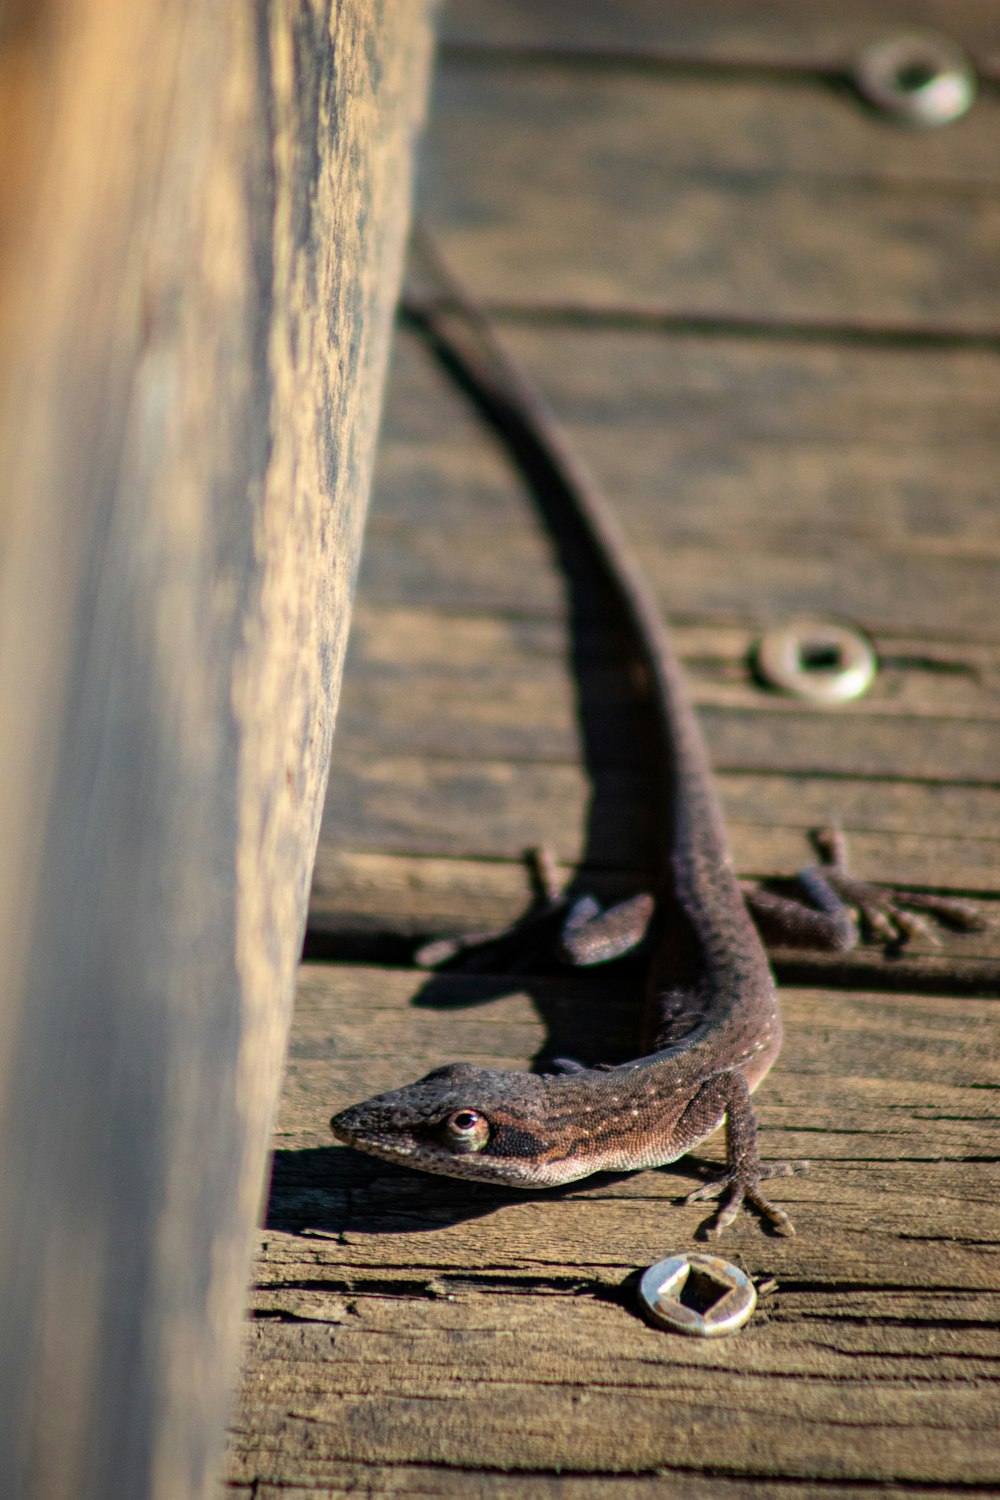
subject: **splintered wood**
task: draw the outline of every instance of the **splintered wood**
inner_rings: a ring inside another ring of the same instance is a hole
[[[670,1495],[710,1499],[994,1494],[1000,1482],[996,1384],[1000,1298],[996,1012],[1000,935],[941,933],[941,947],[784,961],[785,1049],[757,1095],[764,1157],[810,1161],[809,1170],[772,1185],[799,1233],[776,1240],[743,1214],[717,1248],[772,1289],[742,1333],[709,1345],[651,1330],[635,1313],[635,1271],[694,1242],[702,1210],[676,1204],[723,1154],[720,1137],[673,1168],[523,1195],[398,1170],[333,1145],[326,1122],[335,1110],[449,1061],[525,1067],[540,1053],[618,1060],[633,1048],[639,996],[635,974],[425,976],[406,961],[419,939],[509,923],[532,896],[522,851],[547,842],[566,880],[608,898],[642,889],[654,860],[644,722],[618,646],[578,594],[510,461],[409,325],[400,328],[312,900],[310,925],[228,1474],[232,1493],[262,1500],[349,1495],[594,1500]],[[996,74],[995,10],[986,1],[819,5],[469,3],[447,13],[422,180],[422,210],[614,502],[672,623],[716,767],[738,871],[749,880],[787,875],[809,860],[808,830],[839,820],[859,875],[995,903],[1000,852],[1000,507],[1000,303],[997,261],[1000,101],[987,86],[966,121],[923,135],[894,130],[830,79],[876,33],[936,23]],[[873,636],[881,669],[868,696],[834,712],[811,709],[762,688],[747,663],[761,630],[803,615],[851,620]]]

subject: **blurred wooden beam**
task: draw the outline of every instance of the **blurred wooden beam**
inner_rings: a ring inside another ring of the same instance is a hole
[[[424,102],[430,50],[430,5],[406,0],[222,5],[185,0],[50,0],[10,11],[0,36],[0,76],[13,80],[0,156],[6,222],[0,246],[0,592],[0,952],[0,1187],[4,1208],[0,1230],[0,1492],[9,1499],[201,1497],[213,1486],[317,831],[407,213],[412,143]]]

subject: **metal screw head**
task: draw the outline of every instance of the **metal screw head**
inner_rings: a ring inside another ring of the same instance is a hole
[[[644,1314],[657,1326],[696,1337],[718,1337],[734,1332],[749,1320],[756,1305],[756,1293],[753,1283],[738,1267],[715,1256],[699,1253],[681,1253],[652,1265],[643,1275],[639,1289],[639,1301]]]
[[[963,52],[948,39],[931,33],[914,33],[876,41],[862,51],[854,67],[855,84],[864,99],[901,123],[925,127],[937,127],[958,119],[968,111],[976,96],[976,79],[972,65]]]
[[[800,698],[819,705],[832,705],[858,697],[867,691],[875,677],[877,661],[872,645],[859,631],[837,623],[801,620],[768,630],[757,646],[755,657],[757,669],[768,682]]]

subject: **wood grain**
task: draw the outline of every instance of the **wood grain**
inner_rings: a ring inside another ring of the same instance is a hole
[[[802,71],[809,68],[840,69],[874,36],[926,28],[946,32],[955,42],[972,52],[980,69],[995,71],[998,59],[995,11],[990,0],[950,0],[946,8],[937,0],[880,0],[876,8],[867,0],[845,0],[837,5],[816,0],[805,6],[794,0],[766,0],[749,8],[740,0],[675,0],[667,7],[658,0],[617,0],[612,7],[600,0],[506,0],[455,0],[444,8],[441,32],[443,46],[511,50],[535,48],[557,52],[578,49],[595,59],[633,54],[636,58],[712,61],[721,67],[772,66]]]
[[[329,1458],[309,1485],[234,1484],[232,1494],[242,1500],[337,1500],[360,1493],[406,1497],[459,1497],[463,1500],[630,1500],[672,1493],[662,1471],[652,1476],[580,1476],[569,1473],[493,1474],[472,1468],[430,1469],[422,1464],[343,1463]],[[830,1493],[830,1484],[799,1481],[733,1478],[716,1474],[708,1479],[688,1473],[684,1476],[683,1489],[673,1491],[698,1500],[778,1500],[790,1496],[797,1500],[819,1500]],[[853,1485],[840,1482],[837,1491],[842,1500],[857,1500],[871,1492],[868,1484]],[[961,1500],[969,1494],[968,1487],[935,1486],[935,1494],[946,1500]],[[903,1500],[913,1489],[880,1483],[879,1494],[887,1500]]]
[[[321,804],[407,208],[411,151],[425,84],[430,38],[424,5],[246,6],[55,0],[2,38],[15,47],[20,129],[4,133],[3,156],[27,150],[28,168],[0,172],[11,189],[0,270],[3,617],[0,621],[0,775],[4,783],[0,909],[0,1118],[2,1129],[0,1492],[10,1500],[206,1496],[213,1488]]]
[[[505,338],[542,386],[575,444],[613,499],[673,622],[711,621],[757,629],[798,614],[853,618],[887,639],[922,635],[939,657],[943,642],[975,643],[971,656],[958,651],[955,669],[979,676],[981,704],[998,702],[993,619],[982,607],[1000,585],[1000,530],[992,480],[997,458],[995,403],[1000,397],[996,356],[985,351],[900,349],[681,337],[662,331],[586,331],[554,324],[534,329],[505,323]],[[449,391],[443,375],[408,335],[398,340],[373,534],[386,542],[365,576],[368,600],[381,606],[447,609],[448,615],[496,611],[516,621],[565,612],[566,582],[552,567],[552,543],[509,464]]]
[[[512,81],[505,67],[466,67],[444,63],[438,77],[429,146],[440,169],[427,178],[424,209],[461,274],[481,297],[518,306],[641,304],[657,310],[722,318],[755,317],[808,325],[828,318],[879,329],[917,328],[997,337],[998,271],[993,253],[1000,217],[991,167],[984,177],[965,159],[965,142],[981,132],[986,143],[995,139],[1000,103],[985,93],[972,114],[952,131],[905,135],[862,112],[857,103],[806,84],[779,89],[773,85],[580,72],[557,64],[523,71],[517,78],[518,117],[502,129]],[[574,140],[571,154],[548,149],[552,140]],[[850,140],[839,159],[835,149],[841,123]],[[473,164],[489,160],[488,174]]]
[[[428,938],[441,933],[487,931],[509,925],[527,906],[533,892],[524,858],[505,855],[502,848],[462,850],[458,841],[438,855],[428,852],[425,841],[416,853],[387,853],[382,840],[380,850],[320,848],[310,903],[310,937],[334,934],[342,940],[368,932],[376,943],[413,936]],[[937,836],[870,830],[850,833],[851,865],[866,879],[892,881],[913,888],[950,888],[992,898],[996,851],[990,840],[951,840]],[[786,876],[804,863],[809,851],[805,831],[729,818],[740,867],[747,872],[747,883]],[[565,860],[558,868],[568,884],[572,878],[606,900],[619,899],[649,885],[650,872],[636,863],[599,866]],[[939,933],[942,953],[953,959],[961,955],[997,956],[998,935],[987,928],[981,933],[954,938]],[[790,798],[789,789],[779,782],[767,788],[775,802]],[[765,803],[752,809],[760,818],[767,817]],[[542,832],[557,834],[555,818]],[[996,909],[986,899],[983,910],[987,916]],[[443,817],[448,808],[435,809]]]
[[[723,546],[736,537],[742,547],[752,536],[777,547],[827,544],[838,538],[924,553],[997,553],[1000,527],[990,488],[994,433],[989,420],[1000,394],[996,350],[925,344],[907,348],[884,339],[814,338],[761,329],[740,334],[706,324],[698,334],[650,320],[623,328],[612,321],[577,324],[558,310],[547,317],[507,314],[496,319],[507,344],[532,373],[588,463],[631,520],[650,530],[669,503],[675,541]],[[470,409],[414,333],[404,326],[393,347],[394,373],[379,464],[379,506],[374,519],[380,531],[428,512],[456,534],[463,525],[529,528],[534,514],[496,446],[485,442]]]
[[[361,759],[346,755],[338,759],[338,778],[329,795],[325,841],[335,833],[358,849],[510,860],[545,841],[570,865],[579,862],[630,870],[653,868],[648,827],[649,787],[628,776],[604,776],[597,787],[578,767],[516,765],[503,761],[472,762],[386,755]],[[803,862],[808,831],[837,816],[850,836],[859,869],[874,878],[927,883],[958,889],[991,890],[996,861],[995,820],[997,794],[994,789],[886,788],[879,782],[829,780],[820,771],[812,775],[718,776],[742,873],[762,875],[789,874]],[[936,830],[933,815],[950,804],[968,813],[968,831],[958,836]],[[919,816],[924,808],[931,810],[927,824]],[[587,831],[587,817],[601,821]],[[977,810],[987,821],[977,827]]]

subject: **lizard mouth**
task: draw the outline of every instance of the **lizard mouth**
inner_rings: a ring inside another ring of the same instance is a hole
[[[330,1120],[330,1129],[335,1139],[356,1149],[371,1152],[378,1151],[386,1156],[411,1155],[416,1146],[403,1140],[396,1139],[389,1143],[383,1142],[366,1130],[356,1108],[348,1108],[334,1115]]]
[[[334,1138],[355,1150],[396,1165],[407,1166],[437,1175],[468,1178],[519,1188],[543,1188],[554,1185],[549,1181],[539,1181],[537,1170],[523,1164],[515,1164],[508,1160],[503,1163],[482,1153],[457,1153],[437,1145],[397,1138],[387,1141],[359,1129],[352,1108],[332,1117],[330,1125]]]
[[[436,1175],[469,1179],[522,1191],[541,1190],[562,1187],[596,1171],[619,1169],[618,1161],[583,1163],[566,1159],[553,1162],[519,1162],[509,1157],[501,1158],[483,1152],[466,1154],[458,1153],[428,1142],[395,1138],[388,1141],[361,1130],[351,1118],[354,1110],[346,1110],[332,1118],[330,1124],[335,1139],[364,1154],[389,1163]]]
[[[387,1145],[372,1141],[335,1130],[333,1132],[335,1139],[357,1151],[389,1161],[398,1161],[404,1165],[415,1153],[416,1148],[410,1145],[400,1144]]]

